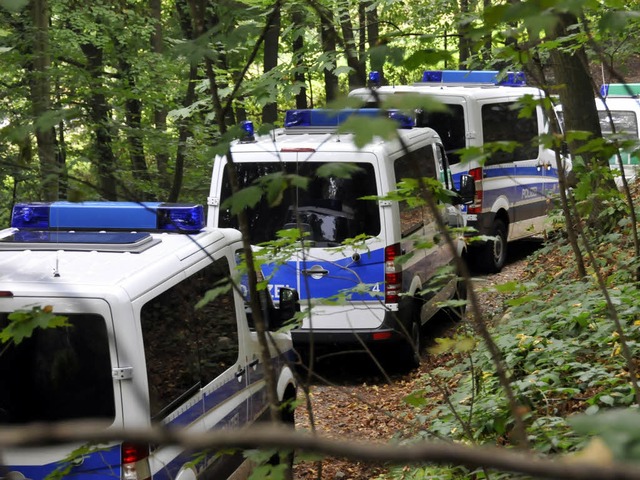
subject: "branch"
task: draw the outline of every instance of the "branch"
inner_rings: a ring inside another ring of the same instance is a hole
[[[373,463],[387,463],[404,465],[418,463],[432,463],[442,465],[462,465],[472,468],[484,467],[505,471],[532,475],[538,478],[561,478],[565,480],[581,479],[616,480],[640,479],[640,466],[626,464],[606,465],[599,462],[585,460],[547,459],[513,450],[495,447],[470,447],[465,445],[434,442],[420,442],[407,445],[378,444],[366,443],[352,439],[336,440],[321,436],[293,431],[289,428],[272,425],[262,425],[240,430],[220,430],[203,433],[159,427],[144,429],[114,429],[104,430],[104,423],[92,422],[66,422],[51,424],[34,424],[24,427],[9,427],[0,429],[0,449],[80,441],[94,443],[103,443],[123,440],[145,443],[182,445],[185,449],[196,451],[207,449],[236,448],[240,449],[275,448],[318,453],[333,457]]]

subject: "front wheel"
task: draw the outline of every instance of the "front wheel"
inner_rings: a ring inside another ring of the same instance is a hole
[[[501,219],[496,219],[493,224],[491,234],[494,238],[486,242],[481,249],[476,252],[477,258],[477,264],[484,273],[496,273],[500,272],[506,262],[507,250],[507,228],[505,223]]]

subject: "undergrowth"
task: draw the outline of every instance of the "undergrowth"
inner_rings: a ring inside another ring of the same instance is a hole
[[[640,430],[633,389],[626,362],[621,353],[621,343],[613,321],[609,317],[605,299],[596,281],[592,264],[586,279],[577,279],[570,248],[564,238],[555,238],[530,257],[526,277],[517,282],[498,286],[501,292],[507,293],[506,314],[492,327],[492,335],[502,354],[509,371],[510,380],[527,424],[527,433],[532,448],[539,454],[564,455],[593,450],[592,436],[598,436],[600,451],[613,461],[640,461]],[[405,401],[414,406],[422,425],[419,434],[399,434],[397,440],[407,442],[417,439],[446,439],[467,444],[486,444],[511,446],[512,418],[488,351],[475,336],[471,325],[462,323],[453,338],[441,339],[434,353],[455,351],[454,360],[424,376],[421,388],[407,397]],[[627,343],[632,352],[637,352],[640,339],[640,291],[634,279],[639,260],[634,257],[626,222],[622,221],[614,231],[593,241],[598,253],[598,268],[606,276],[608,292],[623,325]],[[461,467],[422,466],[392,469],[386,478],[400,479],[519,478],[510,473],[479,471],[471,472]],[[433,402],[443,387],[448,391],[448,398],[434,406]]]

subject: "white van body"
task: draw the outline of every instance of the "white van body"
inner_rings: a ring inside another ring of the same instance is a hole
[[[595,101],[599,116],[600,123],[603,136],[607,137],[613,135],[611,120],[613,121],[616,136],[620,140],[640,140],[640,97],[640,84],[606,84],[601,87],[602,98],[596,96]],[[620,153],[624,174],[628,182],[632,182],[636,180],[640,163],[637,151],[639,144],[632,148],[621,149]],[[621,168],[616,154],[609,159],[610,168],[617,173],[614,178],[618,187],[622,187],[622,180],[619,174]],[[562,105],[557,105],[556,110],[562,122],[563,114]]]
[[[440,135],[445,146],[456,185],[460,174],[470,174],[476,180],[476,199],[467,209],[467,224],[478,232],[474,236],[481,235],[492,236],[491,240],[470,245],[469,259],[486,272],[498,272],[505,263],[507,251],[507,242],[540,234],[548,228],[548,213],[552,203],[549,199],[557,194],[559,186],[555,151],[538,146],[537,137],[550,132],[551,124],[541,105],[536,105],[534,115],[519,117],[523,109],[522,98],[529,97],[535,100],[545,98],[542,90],[524,85],[519,74],[511,74],[506,83],[498,80],[498,71],[426,71],[421,83],[402,86],[384,86],[355,89],[348,96],[361,99],[365,106],[376,107],[378,102],[395,95],[426,95],[448,107],[447,112],[419,112],[416,125],[431,127]],[[490,142],[516,142],[523,145],[512,152],[496,152],[485,160],[460,161],[459,150],[472,147],[481,147]]]
[[[453,274],[444,285],[427,292],[441,267],[452,264],[455,254],[462,254],[465,247],[461,232],[451,232],[455,239],[455,252],[447,246],[439,232],[434,217],[425,205],[411,207],[405,202],[370,199],[388,195],[404,177],[428,177],[440,180],[445,188],[454,189],[442,143],[434,130],[426,128],[397,129],[398,139],[386,140],[377,137],[370,143],[358,149],[352,133],[341,133],[321,120],[321,126],[292,125],[253,140],[233,144],[230,151],[241,189],[254,186],[267,175],[282,172],[310,179],[307,188],[287,189],[277,205],[268,205],[264,197],[254,208],[247,210],[254,245],[277,239],[277,231],[299,227],[309,231],[308,240],[280,265],[266,261],[261,267],[275,298],[277,286],[290,286],[300,292],[302,310],[311,309],[301,326],[292,332],[295,349],[304,356],[313,348],[326,347],[332,352],[354,347],[358,349],[376,347],[398,357],[406,354],[408,363],[419,361],[413,347],[419,346],[420,327],[438,311],[437,303],[452,298],[457,293],[458,278]],[[226,157],[217,157],[213,165],[208,220],[210,227],[237,226],[237,220],[226,203],[231,195],[227,166],[232,168]],[[440,203],[440,213],[450,227],[464,227],[464,219],[459,206]],[[348,178],[335,175],[321,176],[318,168],[354,165],[359,169]],[[364,234],[367,240],[344,246],[343,241]],[[417,239],[434,240],[430,246],[422,248],[413,246]],[[341,301],[331,301],[341,293],[347,296]],[[406,253],[404,263],[393,262]],[[323,114],[322,110],[299,111]]]
[[[204,209],[200,205],[196,227],[185,233],[158,230],[154,219],[164,205],[109,202],[58,203],[46,204],[24,204],[13,207],[14,227],[0,231],[0,331],[9,325],[12,312],[34,312],[66,317],[71,327],[36,328],[31,336],[8,346],[0,356],[0,425],[16,426],[34,422],[54,422],[91,418],[105,423],[107,431],[163,425],[199,432],[215,429],[242,427],[260,419],[268,410],[264,373],[256,332],[249,327],[243,296],[231,288],[200,308],[195,308],[206,292],[222,282],[230,288],[230,279],[238,280],[237,253],[242,247],[240,232],[230,229],[211,229],[204,227]],[[1,452],[4,478],[42,479],[61,468],[69,468],[63,478],[86,479],[193,479],[205,474],[222,479],[247,466],[242,454],[218,456],[215,452],[188,452],[178,446],[142,445],[114,442],[70,460],[69,456],[80,444],[7,449]],[[293,356],[290,334],[271,332],[274,345],[271,361],[277,374],[279,401],[294,399],[296,387],[289,363]],[[29,223],[47,216],[48,227]],[[136,222],[142,218],[151,218],[152,224]]]

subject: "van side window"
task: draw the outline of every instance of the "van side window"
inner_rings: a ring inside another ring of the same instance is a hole
[[[450,164],[456,164],[460,162],[460,156],[458,151],[466,147],[466,138],[464,109],[462,105],[446,105],[447,110],[443,112],[441,111],[422,111],[418,113],[416,120],[416,126],[421,127],[429,127],[435,130],[439,135],[445,147]]]
[[[229,263],[223,257],[180,282],[146,303],[141,309],[141,321],[149,386],[151,417],[157,419],[163,417],[178,405],[236,363],[239,353],[238,329],[232,288],[220,295],[200,309],[195,309],[196,303],[203,298],[206,292],[221,282],[229,285]]]
[[[502,103],[486,104],[482,106],[482,126],[484,143],[497,142],[517,142],[518,145],[513,152],[501,151],[495,152],[487,161],[487,165],[504,163],[537,158],[538,154],[538,147],[536,141],[538,134],[538,123],[536,114],[526,117],[519,118],[521,110],[517,102],[504,102]]]
[[[438,175],[436,168],[432,145],[428,145],[397,159],[394,163],[394,169],[396,182],[400,182],[404,178],[421,178],[425,177],[437,179]],[[416,204],[416,202],[402,201],[399,203],[401,226],[401,235],[404,237],[413,233],[426,224],[430,223],[434,220],[433,215],[427,206],[423,204]]]

